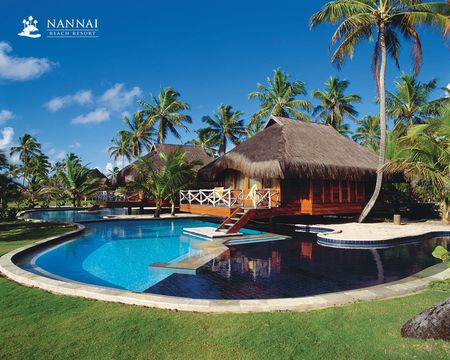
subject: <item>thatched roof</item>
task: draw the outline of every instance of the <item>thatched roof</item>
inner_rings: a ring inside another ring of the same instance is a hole
[[[162,169],[163,163],[158,153],[164,153],[168,155],[177,149],[181,149],[182,151],[186,153],[186,158],[188,161],[199,160],[204,164],[196,167],[195,170],[197,170],[203,166],[207,164],[214,159],[208,155],[203,148],[194,146],[183,145],[169,144],[154,144],[148,153],[142,157],[151,161],[153,166],[155,170]],[[137,162],[133,162],[125,167],[119,172],[118,177],[118,183],[123,184],[126,178],[134,177],[136,173],[136,169],[134,165]]]
[[[326,179],[343,179],[354,180],[370,178],[376,174],[378,162],[378,156],[366,148],[340,134],[331,126],[272,116],[265,125],[264,129],[253,137],[247,140],[216,160],[199,170],[198,175],[200,180],[214,180],[223,170],[230,169],[237,170],[252,178],[303,178]]]
[[[89,172],[90,177],[102,179],[106,179],[107,177],[106,175],[97,168],[92,168],[94,169],[90,169]]]

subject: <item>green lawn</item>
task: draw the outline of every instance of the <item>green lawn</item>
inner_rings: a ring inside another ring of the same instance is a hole
[[[401,325],[414,314],[450,295],[450,286],[436,286],[418,295],[383,301],[368,302],[349,306],[302,313],[295,312],[228,315],[215,315],[174,312],[86,300],[70,297],[52,295],[44,291],[24,287],[0,277],[0,359],[165,359],[299,359],[448,359],[450,355],[450,344],[442,341],[423,341],[400,338],[399,332]],[[6,225],[0,223],[0,253],[32,241],[63,231],[63,229],[34,224]]]

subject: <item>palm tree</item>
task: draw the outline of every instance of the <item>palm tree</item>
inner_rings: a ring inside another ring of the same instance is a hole
[[[5,154],[1,149],[0,151],[0,170],[5,167],[7,167],[8,163],[7,158]]]
[[[0,150],[0,217],[4,216],[6,210],[8,206],[8,201],[11,199],[17,199],[19,192],[19,187],[17,183],[13,181],[13,177],[11,176],[10,167],[7,160],[6,156],[3,151]]]
[[[116,162],[118,158],[122,157],[122,165],[124,168],[125,164],[125,158],[129,161],[130,161],[132,157],[132,153],[129,147],[130,142],[129,141],[128,135],[124,133],[120,133],[122,134],[119,134],[118,138],[114,138],[110,141],[114,144],[108,148],[108,152],[109,152],[111,157],[115,160]]]
[[[123,122],[127,125],[127,130],[122,130],[118,132],[120,137],[128,140],[129,144],[128,145],[129,150],[133,157],[139,157],[141,154],[144,147],[148,150],[151,148],[153,141],[153,128],[148,126],[147,122],[142,120],[137,113],[133,117],[133,121],[130,121],[128,117],[126,116],[123,117]]]
[[[259,83],[257,85],[257,91],[251,92],[248,96],[249,99],[257,99],[261,102],[260,109],[251,118],[250,124],[262,118],[267,118],[271,115],[283,117],[289,117],[301,120],[310,121],[309,116],[301,111],[310,111],[312,107],[310,102],[306,100],[300,100],[296,98],[300,95],[306,95],[304,83],[300,81],[289,81],[289,75],[279,69],[275,69],[273,79],[267,78],[268,85],[267,87]]]
[[[245,139],[248,139],[254,136],[263,129],[264,125],[264,122],[262,118],[249,123],[247,127],[245,129]]]
[[[135,166],[138,172],[135,182],[132,186],[137,189],[143,191],[145,197],[154,199],[156,207],[154,217],[160,217],[162,204],[165,199],[169,199],[171,203],[171,214],[174,215],[175,211],[175,202],[179,192],[183,188],[189,185],[195,178],[194,167],[203,164],[198,160],[190,161],[186,159],[186,154],[178,148],[176,150],[167,155],[162,152],[159,155],[163,163],[162,169],[158,170],[155,169],[151,161],[145,158],[140,158]]]
[[[195,131],[197,138],[186,142],[187,145],[190,145],[200,147],[210,156],[212,157],[216,157],[217,155],[217,151],[216,149],[217,143],[213,137],[211,136],[210,129],[206,128],[202,128],[200,129]]]
[[[217,113],[213,113],[213,117],[205,116],[202,119],[208,126],[205,131],[207,131],[213,140],[213,141],[218,147],[219,154],[225,154],[228,141],[232,142],[235,146],[239,144],[242,136],[245,135],[244,121],[240,118],[243,114],[240,110],[232,111],[232,105],[225,105],[221,104],[218,108]]]
[[[405,127],[415,124],[421,124],[438,115],[443,106],[448,103],[448,99],[444,97],[432,100],[429,100],[430,95],[437,87],[437,82],[435,78],[426,83],[418,82],[413,74],[402,74],[399,79],[395,82],[396,89],[395,93],[387,90],[386,104],[387,116],[394,120],[395,127],[402,135],[407,131]]]
[[[40,154],[41,150],[41,146],[32,135],[28,134],[24,134],[26,135],[19,137],[19,145],[10,148],[10,155],[19,154],[19,158],[23,165],[22,174],[23,180],[24,185],[26,180],[31,174],[30,164],[30,159],[34,156]]]
[[[387,55],[391,55],[398,67],[398,58],[400,45],[399,33],[407,40],[412,41],[413,47],[412,55],[415,75],[419,72],[421,61],[421,43],[415,26],[421,24],[434,25],[440,28],[443,34],[447,32],[449,25],[448,15],[450,6],[445,3],[436,2],[432,3],[420,2],[420,0],[332,0],[323,6],[321,10],[313,15],[310,22],[311,28],[323,23],[340,24],[331,39],[331,45],[339,44],[332,55],[331,60],[340,67],[348,56],[352,58],[356,46],[364,40],[375,38],[375,45],[372,60],[372,67],[377,85],[380,109],[380,145],[378,170],[374,192],[360,216],[359,221],[363,221],[372,209],[380,193],[383,177],[382,171],[385,161],[386,135],[386,103],[385,76]]]
[[[29,161],[29,170],[31,175],[37,175],[43,177],[48,177],[51,165],[46,155],[42,153],[39,153],[39,154],[32,156]]]
[[[149,103],[143,100],[138,100],[138,104],[144,107],[144,109],[137,112],[138,118],[144,119],[148,128],[157,127],[157,142],[162,144],[166,140],[168,132],[169,132],[180,140],[181,136],[177,129],[180,128],[189,131],[185,124],[186,123],[192,123],[191,117],[182,113],[182,111],[189,110],[189,105],[179,100],[180,94],[171,87],[167,87],[166,89],[160,91],[158,98],[152,95],[151,96],[152,103]]]
[[[428,200],[435,198],[440,202],[442,220],[445,224],[449,222],[450,184],[450,107],[447,107],[439,118],[433,119],[425,124],[413,125],[408,128],[406,135],[399,139],[399,143],[404,150],[396,153],[396,158],[391,159],[389,163],[385,165],[385,169],[398,172],[402,172],[407,180],[411,183],[413,189],[419,196]]]
[[[90,172],[88,168],[78,163],[72,159],[68,158],[67,157],[65,165],[65,170],[59,173],[58,175],[63,190],[70,200],[74,207],[81,206],[81,201],[85,198],[96,192],[101,187],[101,180],[90,176]],[[49,191],[51,194],[53,191],[60,192],[61,188],[51,189]]]
[[[180,190],[189,187],[194,180],[196,174],[193,168],[204,164],[199,160],[189,161],[186,157],[186,153],[178,149],[167,155],[161,153],[161,157],[165,163],[164,170],[165,176],[167,180],[166,187],[166,195],[171,204],[171,215],[175,215],[175,203]]]
[[[34,208],[38,200],[42,198],[45,193],[46,178],[39,174],[34,174],[28,179],[26,187],[23,188],[23,192],[28,200],[30,207]]]
[[[109,170],[108,177],[108,178],[114,185],[117,181],[117,178],[120,171],[119,167],[116,166]]]
[[[353,132],[350,128],[350,127],[348,123],[340,123],[338,124],[336,129],[340,134],[345,136],[346,137],[351,138],[353,134]]]
[[[316,106],[313,111],[313,115],[316,115],[316,117],[322,119],[325,123],[330,125],[337,129],[339,124],[343,123],[345,116],[355,121],[358,114],[352,103],[359,102],[361,101],[361,97],[355,94],[347,95],[344,94],[350,83],[346,80],[340,80],[339,78],[332,76],[325,83],[325,90],[316,90],[312,93],[312,97],[320,101],[320,105]]]
[[[357,127],[353,136],[353,140],[375,152],[378,152],[379,148],[380,140],[380,121],[378,116],[367,115],[363,118],[356,121]]]

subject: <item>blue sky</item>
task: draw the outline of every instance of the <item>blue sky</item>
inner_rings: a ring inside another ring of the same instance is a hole
[[[257,82],[263,82],[277,68],[281,68],[294,78],[305,82],[308,91],[319,88],[330,75],[337,75],[350,81],[350,91],[362,96],[364,102],[356,106],[361,116],[378,112],[374,100],[376,91],[370,68],[371,44],[364,44],[357,49],[355,59],[346,63],[340,72],[330,62],[328,44],[334,27],[322,26],[312,31],[308,28],[309,17],[326,1],[173,1],[169,2],[149,1],[104,2],[96,1],[25,1],[3,0],[0,17],[0,146],[9,147],[17,141],[18,137],[28,132],[36,136],[53,161],[72,150],[93,166],[104,169],[111,160],[105,150],[110,144],[111,139],[122,126],[122,113],[136,111],[136,99],[148,99],[150,93],[157,93],[161,86],[172,86],[181,93],[182,99],[190,104],[193,123],[189,133],[183,134],[182,142],[194,137],[194,130],[202,126],[201,116],[213,113],[220,103],[229,104],[245,113],[247,121],[258,106],[258,102],[246,100],[248,93],[254,90]],[[17,33],[22,30],[22,20],[30,15],[38,20],[41,34],[45,34],[46,18],[98,18],[100,31],[98,38],[60,39],[18,37]],[[424,81],[436,77],[440,86],[446,86],[450,81],[450,66],[448,49],[436,30],[420,29],[423,48],[423,64],[419,79]],[[401,55],[401,70],[410,71],[410,46],[404,44]],[[393,88],[393,80],[401,73],[389,62],[387,77],[388,88]],[[181,143],[173,138],[169,138],[167,143]]]

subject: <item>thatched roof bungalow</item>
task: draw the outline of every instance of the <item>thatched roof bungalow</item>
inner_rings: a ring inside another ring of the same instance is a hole
[[[196,170],[209,163],[214,159],[205,152],[205,150],[200,147],[184,145],[168,144],[153,144],[149,152],[142,157],[150,160],[155,170],[158,170],[162,168],[163,164],[159,154],[163,153],[167,155],[178,149],[186,153],[186,159],[190,161],[199,160],[204,164],[196,167]],[[134,180],[136,175],[136,167],[134,166],[135,162],[133,162],[122,169],[119,173],[117,179],[117,185],[124,185]]]
[[[378,156],[366,148],[343,136],[330,126],[271,116],[263,130],[251,138],[245,141],[224,155],[199,170],[198,175],[200,181],[207,180],[224,187],[225,193],[230,189],[229,205],[273,207],[289,209],[289,212],[301,214],[331,214],[356,213],[362,210],[368,194],[372,190],[372,186],[377,170]],[[182,194],[182,202],[189,206],[181,207],[186,211],[208,213],[196,207],[195,201],[194,197]],[[232,199],[238,195],[237,201]]]

